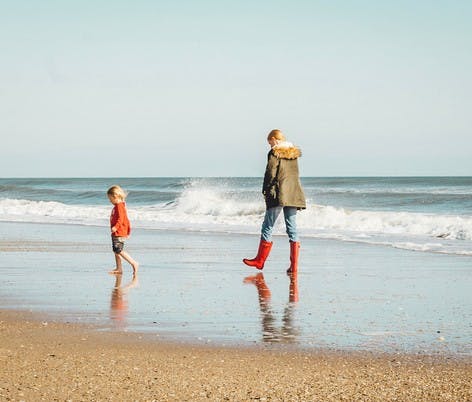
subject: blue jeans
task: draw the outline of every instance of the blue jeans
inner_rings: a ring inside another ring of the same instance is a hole
[[[298,238],[296,222],[297,207],[284,207],[278,206],[271,208],[267,209],[265,215],[261,231],[261,239],[265,241],[271,241],[273,228],[276,221],[283,208],[286,230],[286,232],[289,238],[289,240],[294,242],[298,241]]]

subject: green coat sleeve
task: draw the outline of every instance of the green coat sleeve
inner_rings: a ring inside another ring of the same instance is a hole
[[[278,198],[278,191],[277,186],[278,179],[277,174],[280,161],[271,151],[268,155],[268,160],[265,172],[263,186],[262,191],[267,203],[269,200],[269,204],[273,204]]]

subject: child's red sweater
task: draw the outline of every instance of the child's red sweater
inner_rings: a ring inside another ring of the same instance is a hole
[[[111,227],[115,227],[116,231],[112,234],[118,237],[127,237],[131,232],[131,226],[127,215],[126,206],[125,202],[122,202],[115,205],[111,213],[110,219],[110,223]]]

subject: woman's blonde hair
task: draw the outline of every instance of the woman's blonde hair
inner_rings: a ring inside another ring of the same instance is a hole
[[[119,186],[118,185],[114,185],[107,190],[107,195],[115,197],[118,197],[123,200],[127,197],[127,193]]]
[[[281,131],[282,130],[277,129],[273,129],[268,135],[267,140],[273,139],[273,138],[280,141],[284,141],[286,140],[285,137]]]

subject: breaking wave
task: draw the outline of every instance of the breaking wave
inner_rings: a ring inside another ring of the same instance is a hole
[[[299,214],[298,225],[302,236],[326,238],[389,245],[395,247],[421,251],[448,252],[472,255],[472,216],[387,211],[353,210],[343,208],[309,203],[308,208]],[[228,188],[219,189],[194,186],[187,186],[171,201],[144,205],[129,203],[128,210],[133,226],[138,228],[189,230],[204,230],[240,233],[258,233],[265,209],[259,193],[255,192],[243,192]],[[0,220],[5,221],[75,224],[107,226],[112,205],[72,205],[54,201],[40,201],[6,198],[0,200]],[[283,219],[280,219],[275,233],[283,233]]]

